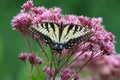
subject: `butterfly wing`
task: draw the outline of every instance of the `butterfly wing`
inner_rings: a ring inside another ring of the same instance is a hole
[[[65,47],[66,49],[71,47],[76,41],[82,41],[86,39],[87,39],[93,35],[93,33],[90,29],[83,27],[82,27],[78,25],[70,25],[72,24],[64,25],[63,24],[59,25],[55,23],[51,22],[41,22],[43,23],[36,24],[29,27],[29,30],[33,31],[35,33],[40,33],[38,34],[43,35],[46,40],[46,41],[48,44],[52,44],[52,48],[55,50],[60,51],[64,49]]]
[[[62,35],[60,39],[60,43],[64,45],[66,49],[67,48],[71,48],[72,45],[77,41],[81,42],[82,41],[86,39],[87,39],[93,35],[93,33],[90,29],[83,27],[82,27],[78,25],[71,25],[67,24],[69,25],[65,25],[63,31],[62,30]]]
[[[29,30],[30,29],[32,29],[34,32],[39,33],[44,36],[46,40],[48,43],[49,44],[53,42],[56,43],[60,42],[59,41],[59,25],[52,22],[44,22],[30,26]]]

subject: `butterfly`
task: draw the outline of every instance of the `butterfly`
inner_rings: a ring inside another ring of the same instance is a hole
[[[71,48],[74,44],[75,43],[78,41],[81,42],[91,37],[92,35],[93,37],[93,31],[85,27],[79,26],[81,25],[69,24],[65,24],[65,25],[61,23],[62,24],[58,24],[53,22],[40,22],[42,23],[35,24],[30,26],[29,29],[31,31],[35,33],[35,34],[37,33],[39,35],[43,35],[44,38],[47,44],[52,45],[52,49],[56,51],[62,51],[63,49],[67,49]]]

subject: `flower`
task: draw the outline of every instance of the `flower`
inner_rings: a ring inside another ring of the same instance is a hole
[[[89,46],[88,50],[90,50],[94,52],[95,48],[94,45],[97,45],[98,49],[97,47],[96,53],[106,54],[110,54],[115,53],[114,40],[114,35],[112,33],[108,32],[105,30],[103,25],[102,24],[102,18],[98,17],[100,18],[91,18],[84,16],[68,15],[62,15],[61,13],[61,9],[57,7],[52,8],[48,9],[47,9],[44,7],[35,7],[33,6],[33,2],[30,0],[27,1],[27,2],[23,4],[22,8],[24,8],[21,10],[26,10],[28,11],[23,11],[18,14],[18,15],[14,17],[12,21],[12,25],[14,29],[23,32],[21,33],[25,33],[29,32],[27,31],[30,25],[37,24],[41,22],[49,21],[50,22],[54,22],[59,24],[63,23],[64,24],[76,24],[81,26],[86,27],[92,30],[94,34],[95,35],[88,40],[90,41],[86,41],[86,43],[89,42]],[[79,47],[82,45],[81,44],[79,45],[78,43],[78,47],[77,52],[81,51],[81,49]],[[33,39],[35,39],[33,38],[37,36],[36,35],[32,35]],[[28,33],[28,35],[33,33],[31,32],[32,33]],[[76,52],[75,50],[74,52]],[[100,52],[101,51],[103,52]]]
[[[41,15],[42,14],[47,10],[45,7],[33,7],[32,10],[33,13]]]
[[[43,71],[47,73],[46,74],[51,76],[52,78],[55,74],[55,70],[50,68],[51,67],[44,66],[43,70],[45,70]]]
[[[90,64],[86,66],[87,70],[90,71],[91,75],[93,75],[92,78],[94,77],[94,78],[94,80],[99,80],[97,79],[102,80],[119,80],[120,78],[119,74],[120,76],[120,68],[119,70],[120,66],[120,55],[118,54],[114,55],[110,55],[108,56],[106,55],[95,58],[94,60],[89,63]],[[95,78],[96,77],[97,75],[97,78]]]
[[[28,55],[28,60],[32,66],[35,64],[41,65],[40,64],[42,63],[42,59],[36,54],[32,54],[32,53]]]
[[[27,2],[23,4],[22,9],[21,9],[19,14],[13,18],[12,23],[11,21],[12,27],[13,29],[18,31],[22,33],[23,34],[29,35],[35,40],[36,40],[42,50],[43,53],[47,56],[45,49],[45,43],[43,35],[37,34],[33,31],[28,28],[32,25],[35,25],[42,22],[53,22],[61,25],[62,24],[64,25],[69,24],[73,24],[88,28],[93,31],[93,33],[94,35],[88,39],[81,42],[78,41],[78,43],[76,42],[72,47],[72,49],[63,49],[62,53],[60,54],[55,53],[55,57],[54,55],[54,51],[53,53],[51,49],[52,56],[54,59],[53,63],[51,58],[51,65],[53,66],[49,67],[45,66],[43,69],[46,74],[54,79],[59,72],[62,80],[67,80],[71,78],[74,78],[75,80],[79,80],[80,78],[78,74],[80,70],[84,67],[88,68],[88,69],[91,73],[95,75],[96,74],[99,76],[104,76],[100,79],[111,80],[116,80],[116,78],[110,76],[112,76],[113,75],[118,77],[119,72],[118,68],[120,67],[120,62],[117,60],[120,60],[120,57],[110,56],[111,57],[102,56],[102,58],[101,55],[106,54],[112,54],[116,53],[115,51],[114,40],[115,36],[111,33],[105,30],[103,25],[102,24],[102,19],[101,17],[97,18],[92,18],[84,16],[69,15],[65,15],[61,14],[61,8],[57,7],[46,9],[48,8],[42,7],[34,7],[33,4],[32,0],[28,0]],[[19,58],[24,61],[27,59],[32,66],[33,67],[34,65],[38,65],[42,64],[43,61],[42,60],[37,54],[32,54],[32,52],[29,54],[24,53],[19,55]],[[84,64],[85,62],[87,63],[91,60],[98,56],[101,56],[99,58],[97,58],[96,62],[90,62],[89,65]],[[91,77],[88,77],[88,80],[91,80]],[[108,75],[108,79],[104,78]],[[94,72],[93,70],[96,68],[96,69]],[[50,47],[52,46],[51,44]],[[62,61],[63,59],[63,63]],[[55,61],[55,65],[54,63]],[[102,68],[101,66],[102,64]]]
[[[93,18],[89,19],[91,18],[81,16],[79,19],[81,24],[81,25],[85,26],[84,25],[91,29],[92,31],[93,29],[94,35],[94,36],[90,38],[90,42],[92,43],[89,43],[89,47],[91,44],[91,51],[93,51],[97,48],[95,46],[96,44],[99,48],[98,47],[96,51],[98,50],[99,51],[104,51],[102,53],[106,54],[110,54],[115,53],[114,40],[114,35],[109,32],[106,31],[101,23],[102,22],[102,18]],[[99,53],[99,52],[95,52],[98,53]]]
[[[17,17],[16,15],[12,21],[12,25],[14,30],[17,30],[24,33],[28,30],[28,26],[29,27],[31,23],[31,19],[29,14],[25,13],[21,13],[17,15]]]
[[[25,62],[27,59],[33,67],[34,64],[38,64],[38,65],[42,64],[43,60],[42,62],[42,59],[36,54],[29,53],[31,54],[24,53],[22,53],[18,56],[19,58],[19,59],[23,60]]]
[[[37,55],[31,54],[28,55],[28,60],[32,66],[33,65],[36,63],[36,58],[35,60],[36,56]]]
[[[19,58],[19,59],[23,60],[25,62],[27,58],[28,54],[26,53],[22,53],[18,56]]]
[[[66,15],[65,18],[64,24],[78,24],[79,23],[78,18],[77,16],[73,15]]]
[[[77,74],[74,76],[74,80],[80,80],[80,75]]]
[[[28,0],[27,2],[23,4],[22,8],[26,11],[29,11],[33,6],[33,1],[32,0]]]
[[[66,80],[70,79],[71,75],[72,75],[72,71],[70,69],[66,69],[62,71],[60,75],[61,75],[62,80]]]
[[[42,59],[40,57],[36,56],[36,62],[38,65],[42,64]]]

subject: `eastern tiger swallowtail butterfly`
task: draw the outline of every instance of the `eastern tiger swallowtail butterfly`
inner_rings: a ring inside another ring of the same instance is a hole
[[[57,24],[53,22],[42,22],[38,24],[31,25],[29,28],[30,31],[35,32],[35,34],[37,33],[39,35],[43,35],[43,36],[45,39],[47,44],[52,45],[52,49],[58,51],[62,51],[63,49],[67,49],[72,47],[74,44],[74,43],[78,41],[81,42],[86,39],[87,39],[93,35],[93,33],[90,29],[83,27],[82,27],[79,25],[67,24],[65,25],[61,23],[62,24]]]

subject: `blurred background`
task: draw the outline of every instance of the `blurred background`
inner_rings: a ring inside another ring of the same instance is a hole
[[[24,68],[24,64],[18,59],[18,54],[22,52],[29,52],[28,48],[25,43],[25,42],[22,37],[18,32],[12,30],[10,23],[14,15],[15,17],[19,12],[21,8],[22,4],[26,2],[26,0],[0,0],[0,80],[29,80],[25,77],[27,77],[27,73]],[[82,15],[90,17],[102,17],[103,19],[103,23],[105,26],[106,30],[113,33],[116,37],[115,39],[116,43],[115,45],[117,54],[118,53],[120,53],[120,15],[120,0],[34,0],[35,7],[36,6],[44,6],[48,8],[54,7],[56,6],[61,8],[62,10],[62,14],[69,14]],[[37,50],[39,48],[33,47]]]

